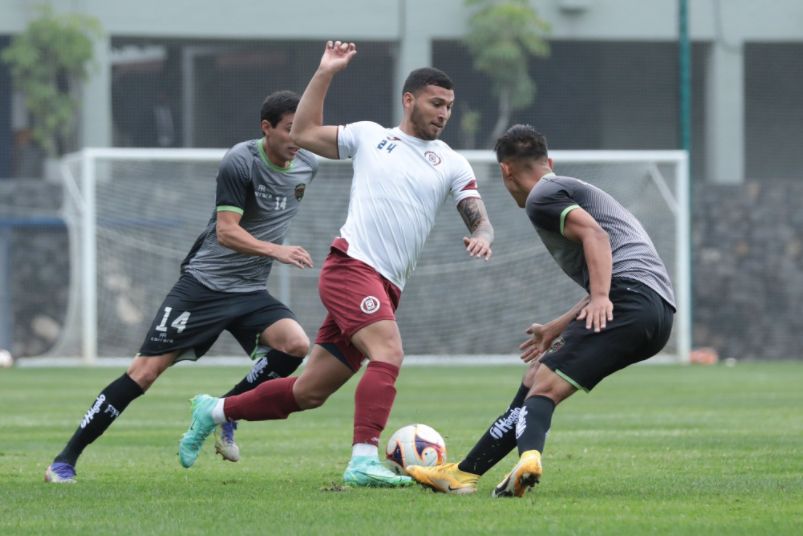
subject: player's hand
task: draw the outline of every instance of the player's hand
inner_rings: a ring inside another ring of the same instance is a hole
[[[299,246],[283,245],[278,245],[271,256],[280,262],[298,267],[299,268],[311,268],[313,264],[310,254],[303,248]]]
[[[464,244],[469,255],[473,257],[480,257],[487,261],[491,258],[492,252],[490,243],[485,237],[463,237]]]
[[[596,296],[590,299],[589,303],[582,308],[577,316],[577,320],[585,320],[586,325],[586,329],[593,329],[595,333],[600,331],[606,328],[607,322],[613,320],[613,304],[607,296],[604,297]]]
[[[355,44],[351,42],[331,41],[327,41],[323,55],[318,69],[334,73],[339,71],[345,68],[357,52]]]
[[[558,334],[553,332],[546,326],[540,324],[534,323],[525,332],[532,336],[522,343],[519,347],[522,352],[520,356],[523,362],[528,363],[539,359],[549,348],[555,338]]]

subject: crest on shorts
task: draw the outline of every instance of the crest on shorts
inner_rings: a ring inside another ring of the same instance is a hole
[[[306,186],[304,183],[302,183],[295,186],[294,194],[297,201],[301,201],[304,195]]]
[[[442,161],[441,157],[436,153],[432,151],[427,151],[423,154],[429,162],[434,166],[438,166]]]
[[[380,309],[380,301],[376,297],[372,296],[366,296],[362,301],[360,305],[361,311],[367,314],[373,314]]]
[[[546,352],[547,353],[552,353],[557,351],[564,346],[565,342],[565,340],[562,336],[558,336],[553,342],[549,348]]]

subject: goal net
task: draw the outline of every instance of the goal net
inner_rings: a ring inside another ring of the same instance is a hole
[[[178,279],[180,263],[214,210],[216,170],[224,150],[164,149],[87,149],[64,159],[65,205],[70,234],[71,268],[71,300],[63,336],[50,355],[80,357],[88,363],[99,357],[131,357],[137,352],[164,296]],[[529,324],[546,322],[564,313],[584,292],[561,271],[540,242],[524,211],[517,208],[502,184],[493,153],[483,151],[465,152],[477,175],[479,188],[497,234],[490,263],[467,257],[461,240],[467,231],[451,200],[442,207],[417,267],[404,292],[397,316],[407,356],[424,356],[445,362],[468,357],[481,361],[491,356],[514,356]],[[671,275],[680,309],[671,339],[660,358],[686,361],[690,347],[689,301],[688,171],[685,153],[678,151],[551,151],[557,174],[579,177],[610,192],[645,225]],[[308,188],[299,213],[291,225],[287,241],[307,248],[316,264],[314,269],[300,270],[276,263],[267,288],[294,311],[312,340],[325,314],[317,293],[317,278],[329,245],[346,218],[352,170],[349,162],[323,160],[316,180]],[[244,356],[233,338],[224,333],[207,356]]]

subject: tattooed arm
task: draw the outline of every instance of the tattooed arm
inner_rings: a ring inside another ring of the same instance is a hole
[[[462,239],[469,254],[474,257],[479,257],[489,260],[492,254],[491,245],[494,238],[494,231],[489,219],[487,213],[484,203],[480,198],[468,198],[458,202],[457,209],[471,234],[471,235]]]

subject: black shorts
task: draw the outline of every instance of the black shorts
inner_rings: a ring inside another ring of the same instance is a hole
[[[577,388],[588,392],[604,378],[621,369],[657,354],[666,345],[672,329],[674,310],[654,291],[642,283],[623,279],[613,279],[609,297],[614,306],[612,321],[607,322],[606,328],[598,332],[585,328],[585,320],[574,320],[555,341],[540,361]]]
[[[236,338],[247,354],[252,355],[259,347],[259,336],[269,326],[281,319],[295,317],[291,310],[264,290],[246,293],[221,292],[209,289],[189,274],[183,274],[165,298],[151,325],[139,352],[143,356],[154,356],[179,351],[177,360],[198,359],[206,353],[223,330],[227,330]],[[195,356],[187,352],[191,348]]]

